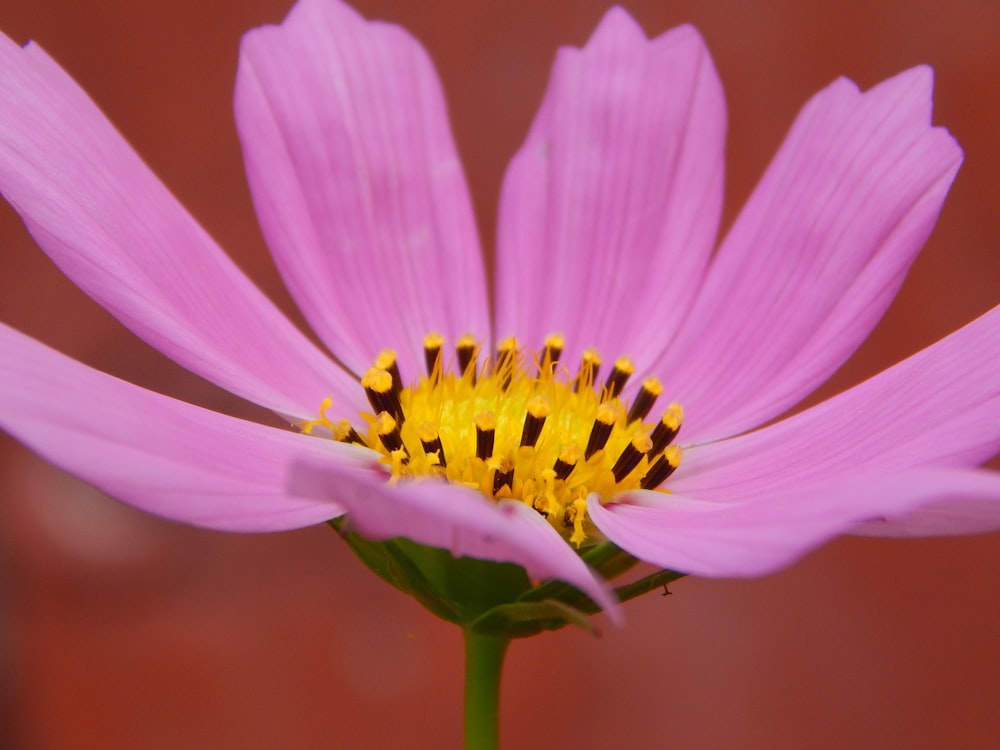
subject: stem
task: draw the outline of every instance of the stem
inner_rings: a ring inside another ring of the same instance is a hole
[[[465,630],[466,669],[465,674],[465,750],[499,750],[499,690],[501,673],[504,656],[509,643],[508,639],[474,633],[470,630]]]

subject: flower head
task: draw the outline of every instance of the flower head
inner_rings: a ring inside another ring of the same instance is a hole
[[[234,106],[255,208],[277,266],[312,328],[337,361],[316,348],[272,306],[163,187],[79,88],[41,49],[0,39],[0,188],[44,250],[77,284],[140,336],[194,372],[289,419],[288,431],[238,420],[163,397],[90,369],[0,325],[0,425],[54,463],[134,506],[189,523],[228,530],[273,531],[337,518],[368,540],[404,538],[462,556],[518,564],[533,578],[568,581],[614,614],[615,599],[582,555],[604,540],[656,566],[713,577],[766,574],[838,533],[963,533],[1000,528],[1000,476],[974,468],[1000,448],[1000,308],[863,384],[797,415],[773,422],[843,364],[884,312],[930,231],[962,157],[949,133],[930,124],[931,74],[926,67],[907,71],[865,92],[840,79],[809,100],[735,223],[717,247],[726,117],[721,85],[700,36],[685,26],[649,40],[624,10],[611,9],[584,48],[560,50],[542,107],[505,177],[501,199],[492,308],[469,198],[435,73],[420,44],[398,27],[366,21],[337,0],[300,0],[283,24],[251,31],[242,46]]]

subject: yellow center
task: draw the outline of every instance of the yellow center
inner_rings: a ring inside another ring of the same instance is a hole
[[[656,489],[680,465],[681,449],[671,444],[684,419],[681,406],[673,402],[656,421],[645,421],[663,388],[656,378],[646,378],[631,404],[619,397],[634,368],[627,358],[618,359],[602,386],[597,379],[601,359],[592,349],[585,352],[575,377],[559,361],[565,342],[560,335],[549,336],[540,354],[524,352],[513,337],[500,342],[494,355],[479,365],[479,345],[469,334],[457,341],[455,363],[445,366],[443,354],[444,338],[432,332],[424,340],[427,374],[410,387],[404,387],[393,351],[383,351],[361,381],[374,412],[360,414],[367,428],[357,432],[346,420],[332,421],[325,415],[331,400],[324,400],[320,418],[299,425],[308,434],[322,426],[337,440],[358,443],[380,453],[391,474],[390,482],[406,478],[437,477],[478,490],[491,499],[514,498],[531,506],[577,546],[593,531],[586,516],[586,498],[593,492],[604,498],[629,489]]]

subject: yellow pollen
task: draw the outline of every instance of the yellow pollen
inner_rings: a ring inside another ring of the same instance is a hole
[[[495,429],[496,425],[496,418],[492,411],[482,411],[477,413],[474,419],[476,428],[480,430],[487,430],[491,431]]]
[[[396,426],[396,422],[394,418],[386,412],[383,412],[376,416],[375,424],[376,430],[380,437],[381,436],[388,435],[395,431]]]
[[[561,334],[551,334],[545,338],[544,344],[547,349],[556,349],[561,353],[565,346],[565,337]]]
[[[438,439],[438,431],[436,426],[431,422],[423,421],[418,428],[418,436],[422,443],[427,442],[432,442]]]
[[[383,351],[361,380],[373,412],[361,415],[368,427],[359,434],[346,420],[332,421],[325,413],[332,407],[329,398],[323,401],[318,419],[299,424],[304,432],[328,435],[336,440],[361,443],[380,454],[392,483],[436,476],[477,490],[495,501],[511,498],[532,507],[570,542],[578,546],[599,535],[586,514],[588,496],[609,499],[624,491],[641,489],[665,492],[659,485],[679,466],[683,454],[672,442],[681,427],[684,412],[676,402],[647,422],[645,418],[665,389],[657,378],[646,377],[629,404],[623,398],[627,381],[636,369],[629,358],[619,358],[603,385],[596,380],[602,359],[594,349],[585,351],[575,374],[560,359],[567,343],[559,333],[547,337],[541,350],[526,353],[514,337],[503,339],[481,367],[477,362],[482,344],[469,333],[459,338],[452,355],[445,354],[445,339],[435,332],[424,338],[426,373],[406,387],[400,386],[396,354],[390,350]]]
[[[376,359],[374,364],[374,368],[388,372],[392,379],[392,389],[398,392],[402,387],[402,381],[400,372],[398,366],[396,352],[387,348],[381,352]]]
[[[392,378],[390,373],[384,369],[376,368],[371,368],[362,379],[362,386],[367,389],[370,388],[379,393],[386,393],[392,390]]]
[[[534,397],[527,402],[525,409],[532,417],[539,418],[544,418],[548,416],[550,412],[550,407],[548,402],[544,397],[539,395]]]

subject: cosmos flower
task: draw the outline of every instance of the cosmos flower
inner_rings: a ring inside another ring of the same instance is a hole
[[[81,288],[147,342],[206,379],[283,416],[291,428],[270,427],[194,407],[98,372],[0,325],[0,425],[56,465],[136,508],[188,523],[222,530],[267,531],[305,526],[345,515],[351,528],[371,540],[401,537],[469,557],[518,563],[534,578],[569,581],[617,617],[614,597],[579,554],[603,539],[658,567],[706,576],[748,576],[771,572],[839,533],[936,534],[979,532],[1000,527],[1000,475],[976,468],[1000,449],[1000,310],[996,308],[944,340],[830,400],[775,422],[843,363],[879,320],[931,229],[963,155],[952,137],[931,123],[931,71],[916,67],[864,92],[840,79],[809,100],[731,229],[716,246],[722,196],[726,115],[720,81],[698,32],[682,26],[650,41],[624,10],[609,10],[585,48],[560,50],[542,106],[502,185],[492,303],[466,185],[434,69],[420,45],[400,27],[366,21],[337,0],[300,0],[282,25],[250,31],[242,45],[235,97],[236,118],[255,208],[276,265],[328,356],[285,319],[175,200],[80,89],[39,47],[0,39],[0,188],[44,251]]]

